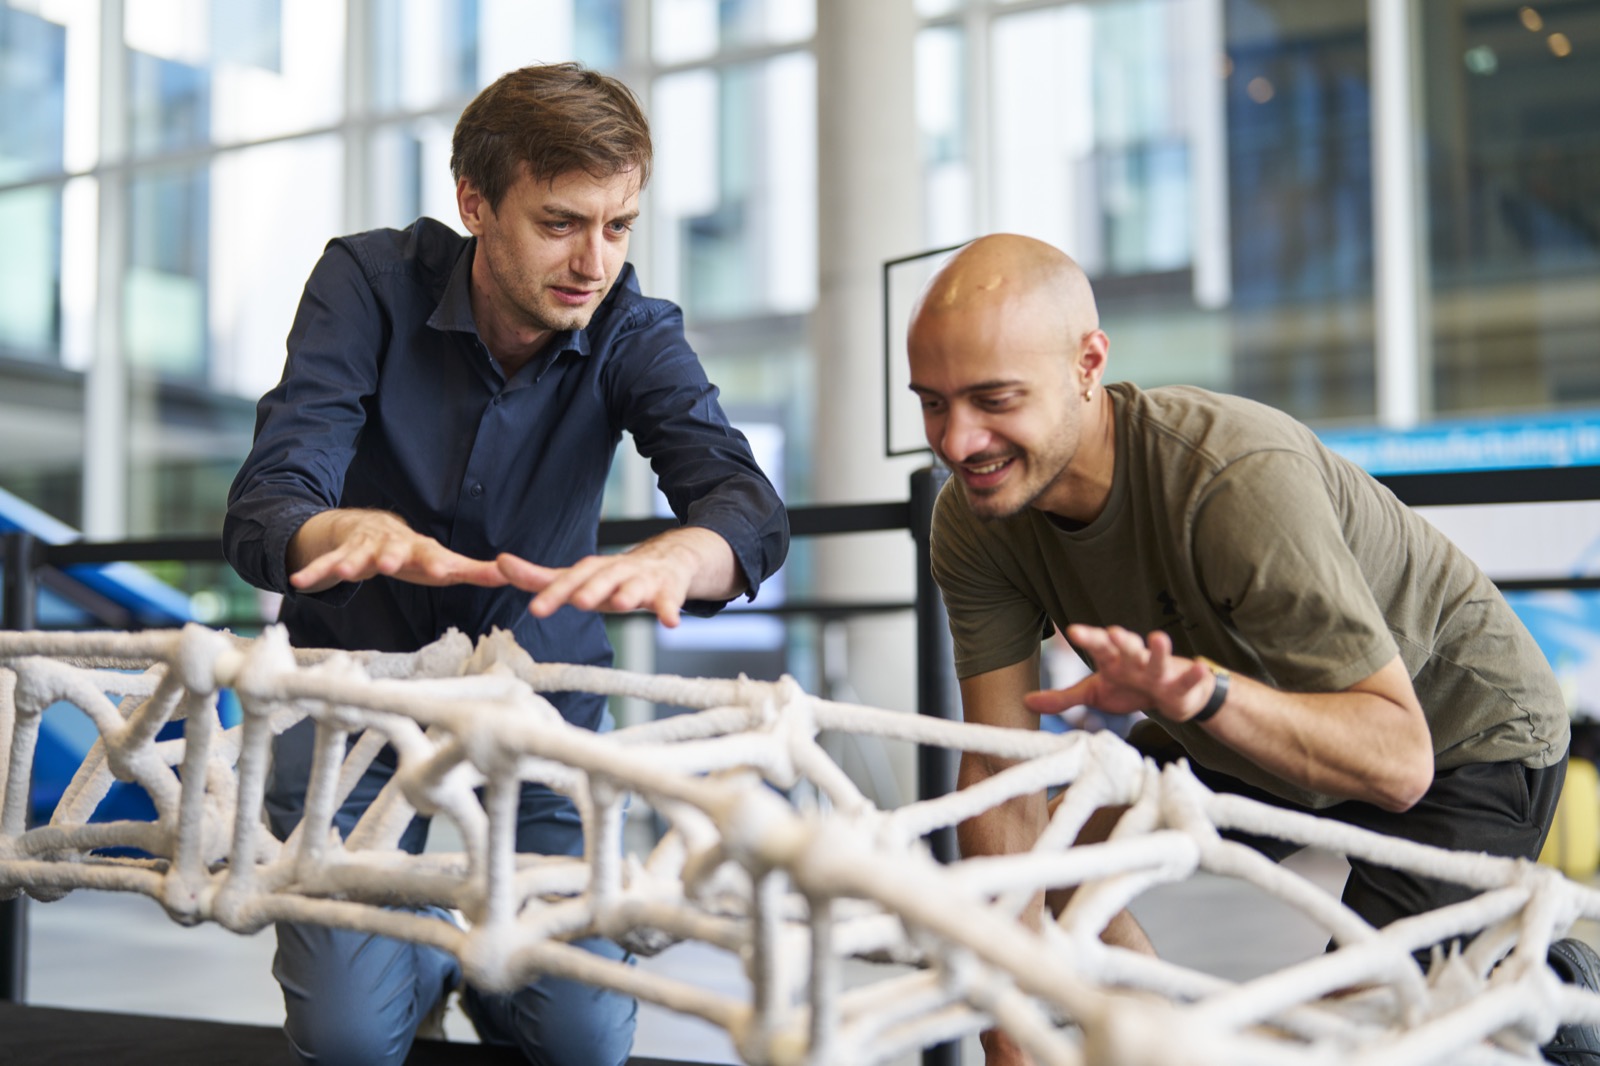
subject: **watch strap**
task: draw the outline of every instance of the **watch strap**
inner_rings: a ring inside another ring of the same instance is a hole
[[[1227,699],[1232,676],[1228,670],[1206,657],[1198,656],[1197,661],[1203,664],[1212,674],[1214,681],[1213,691],[1200,711],[1188,721],[1202,723],[1214,717]]]

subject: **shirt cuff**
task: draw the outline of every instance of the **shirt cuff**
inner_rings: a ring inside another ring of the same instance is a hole
[[[711,617],[742,595],[747,601],[753,601],[766,574],[766,568],[757,532],[742,515],[726,513],[707,515],[698,515],[685,526],[691,528],[701,528],[717,534],[728,544],[733,554],[735,567],[745,586],[743,592],[723,600],[687,600],[683,606],[684,613],[698,617]]]

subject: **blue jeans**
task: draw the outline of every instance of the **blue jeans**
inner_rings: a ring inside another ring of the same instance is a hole
[[[461,967],[453,955],[438,949],[371,934],[304,923],[279,923],[273,973],[283,990],[286,1009],[285,1031],[297,1062],[330,1066],[404,1063],[419,1023],[461,979]],[[462,988],[462,1006],[485,1043],[516,1047],[537,1066],[621,1066],[631,1052],[637,1004],[632,997],[569,980],[543,976],[514,993],[490,995],[469,986]],[[301,819],[315,730],[308,719],[277,737],[265,805],[272,832],[284,840]],[[583,839],[580,817],[569,799],[541,785],[523,784],[516,848],[529,853],[582,855]],[[336,829],[346,835],[394,771],[375,760],[335,817]],[[606,938],[587,938],[572,943],[604,958],[632,963],[632,956]],[[399,847],[412,854],[421,853],[427,835],[428,821],[419,817],[403,832]],[[448,911],[435,907],[421,910],[449,922]]]

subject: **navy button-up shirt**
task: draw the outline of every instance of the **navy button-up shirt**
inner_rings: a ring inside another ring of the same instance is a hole
[[[624,429],[634,437],[680,522],[714,531],[729,543],[750,595],[783,563],[788,546],[787,516],[775,491],[756,464],[744,435],[732,428],[683,333],[681,312],[673,303],[642,297],[631,265],[625,266],[586,329],[556,334],[543,352],[508,380],[479,337],[470,306],[470,271],[476,242],[427,217],[402,231],[382,230],[332,240],[311,275],[290,333],[284,377],[259,403],[254,445],[230,491],[223,541],[229,562],[254,586],[286,593],[281,618],[296,646],[412,652],[454,627],[474,637],[497,627],[509,629],[536,660],[607,665],[612,656],[601,615],[566,606],[544,621],[527,614],[528,593],[512,588],[424,587],[381,576],[308,595],[288,586],[286,545],[305,520],[332,507],[384,508],[461,555],[484,560],[504,551],[543,565],[562,566],[594,553],[605,480]],[[552,698],[569,722],[594,729],[605,710],[603,697],[565,693]],[[685,610],[711,614],[721,604],[691,603]]]

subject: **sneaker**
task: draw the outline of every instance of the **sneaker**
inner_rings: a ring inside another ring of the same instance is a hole
[[[1547,962],[1563,982],[1600,993],[1600,955],[1586,943],[1570,937],[1551,944]],[[1567,1066],[1600,1066],[1600,1025],[1567,1024],[1559,1027],[1552,1041],[1541,1049],[1546,1061]]]

